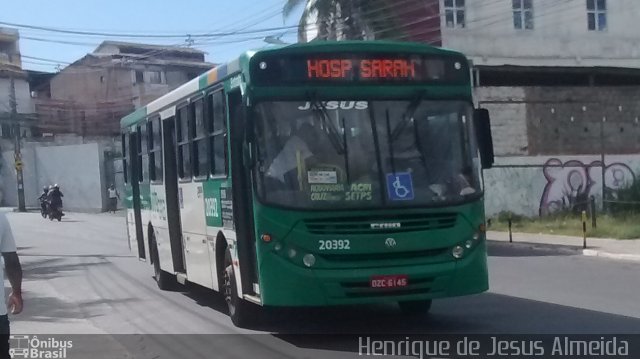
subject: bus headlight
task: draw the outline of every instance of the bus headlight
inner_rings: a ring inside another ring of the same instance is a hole
[[[274,246],[275,251],[280,251],[282,248],[282,244],[280,243],[276,243]]]
[[[303,256],[303,261],[304,265],[308,267],[312,267],[315,264],[316,260],[314,255],[312,254],[307,254]]]
[[[458,245],[452,249],[452,254],[454,258],[459,259],[464,255],[464,250],[465,250],[462,246]]]
[[[465,247],[468,249],[470,249],[473,245],[474,242],[471,240],[467,240],[465,243]],[[475,239],[475,235],[474,238],[474,240],[476,240],[478,239]]]
[[[288,250],[288,254],[289,258],[293,259],[296,256],[297,252],[295,249],[292,248]]]

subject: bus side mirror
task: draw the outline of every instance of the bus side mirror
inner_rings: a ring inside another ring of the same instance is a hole
[[[494,151],[491,130],[489,110],[485,109],[476,109],[474,112],[474,120],[477,142],[479,147],[481,158],[481,164],[483,169],[488,169],[492,167],[494,162]]]

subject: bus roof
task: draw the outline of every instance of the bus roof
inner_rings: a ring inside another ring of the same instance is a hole
[[[122,118],[120,125],[125,128],[144,120],[149,115],[195,92],[202,90],[229,75],[241,71],[241,62],[247,61],[257,53],[270,53],[275,52],[290,53],[301,52],[314,49],[321,52],[342,51],[363,51],[367,50],[384,52],[400,51],[437,54],[463,55],[461,53],[451,50],[435,47],[422,43],[374,40],[375,41],[314,41],[307,43],[300,43],[288,45],[273,45],[261,49],[244,52],[239,57],[232,61],[218,66],[200,75],[177,88]]]

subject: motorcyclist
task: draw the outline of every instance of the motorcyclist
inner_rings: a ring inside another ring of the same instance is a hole
[[[40,202],[41,208],[41,212],[43,216],[47,214],[48,207],[48,203],[47,202],[49,189],[48,185],[43,187],[43,193],[37,198]]]
[[[65,216],[63,212],[62,214],[63,202],[62,200],[63,194],[60,190],[58,184],[55,184],[48,194],[48,198],[51,211],[52,210],[59,210],[61,214],[61,216]]]

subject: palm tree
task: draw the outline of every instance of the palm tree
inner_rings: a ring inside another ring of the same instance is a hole
[[[317,34],[316,38],[326,40],[331,38],[335,28],[333,21],[335,13],[335,6],[336,0],[287,0],[283,9],[283,16],[286,18],[290,16],[293,11],[303,5],[305,6],[299,22],[298,34],[299,40],[303,42],[307,40],[307,31],[312,31],[309,20],[315,17],[315,21],[317,26]]]
[[[309,39],[308,32],[317,32],[316,38],[324,40],[359,39],[369,39],[383,37],[393,28],[394,18],[388,14],[393,4],[393,0],[288,0],[283,9],[284,18],[290,17],[293,11],[301,6],[305,5],[299,24],[298,34],[300,42]]]

